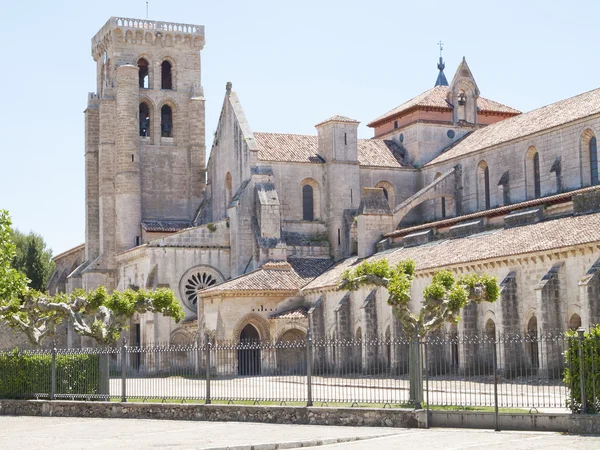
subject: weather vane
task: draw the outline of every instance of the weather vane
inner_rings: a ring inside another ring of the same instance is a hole
[[[443,45],[444,45],[442,41],[440,40],[438,43],[438,44],[440,48],[440,58],[442,57]]]

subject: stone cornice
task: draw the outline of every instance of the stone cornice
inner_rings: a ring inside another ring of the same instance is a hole
[[[198,25],[186,24],[117,17],[111,17],[107,22],[92,39],[92,56],[96,61],[102,58],[103,53],[108,49],[113,42],[125,42],[128,38],[128,33],[132,34],[133,44],[140,35],[143,42],[155,45],[183,45],[200,50],[203,48],[205,42],[204,33],[204,26]]]

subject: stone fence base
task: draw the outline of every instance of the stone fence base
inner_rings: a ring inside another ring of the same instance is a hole
[[[495,414],[488,412],[460,411],[430,411],[428,422],[426,410],[358,408],[261,406],[141,403],[125,403],[107,402],[0,400],[0,415],[113,418],[210,421],[223,421],[351,426],[365,426],[413,428],[437,427],[495,429]],[[600,434],[600,415],[574,415],[566,413],[529,414],[500,413],[499,418],[499,429],[504,430],[567,432],[573,434]]]

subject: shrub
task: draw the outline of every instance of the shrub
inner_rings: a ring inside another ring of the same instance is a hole
[[[16,349],[12,351],[0,354],[0,398],[35,398],[39,394],[49,396],[51,389],[51,374],[52,356],[48,354],[37,354],[21,353]],[[99,356],[86,354],[56,355],[56,394],[83,396],[98,394],[100,389]]]
[[[597,325],[584,334],[583,343],[583,349],[585,380],[585,388],[587,403],[587,413],[596,414],[600,412],[600,325]],[[568,345],[565,354],[565,365],[566,367],[563,380],[570,390],[570,395],[567,401],[567,407],[574,412],[581,412],[581,397],[579,343],[576,331],[570,331],[568,334]]]

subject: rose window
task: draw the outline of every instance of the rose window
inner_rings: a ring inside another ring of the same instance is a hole
[[[197,293],[200,290],[217,284],[217,279],[212,274],[205,272],[199,272],[193,273],[187,280],[184,285],[184,295],[188,306],[195,310],[197,305],[198,298]]]

